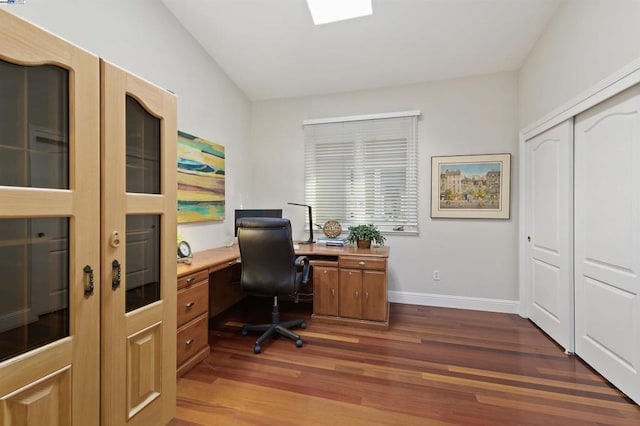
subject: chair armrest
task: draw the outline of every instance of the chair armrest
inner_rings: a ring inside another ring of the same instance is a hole
[[[306,256],[300,256],[295,259],[295,265],[299,267],[299,266],[303,265],[302,279],[301,283],[303,284],[307,284],[309,280],[309,276],[310,266],[309,258]]]

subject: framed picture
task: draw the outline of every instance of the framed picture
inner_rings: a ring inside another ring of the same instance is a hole
[[[206,221],[219,221],[225,219],[225,147],[219,144],[178,130],[177,198],[178,202],[177,213],[178,223]]]
[[[493,219],[510,219],[510,166],[511,154],[486,154],[482,155],[450,156],[432,157],[431,218],[470,218]]]

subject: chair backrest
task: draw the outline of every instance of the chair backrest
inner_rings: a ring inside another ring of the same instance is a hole
[[[244,291],[267,296],[286,295],[296,293],[301,276],[297,273],[290,221],[286,219],[274,218],[243,218],[237,220],[238,232],[238,241],[242,266],[241,286]]]

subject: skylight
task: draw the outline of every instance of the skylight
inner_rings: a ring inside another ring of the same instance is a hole
[[[371,0],[306,0],[315,25],[318,25],[356,18],[365,16],[372,15],[372,5]]]

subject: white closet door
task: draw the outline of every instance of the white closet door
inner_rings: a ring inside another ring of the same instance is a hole
[[[638,294],[640,287],[640,157],[640,86],[636,86],[577,116],[575,130],[575,267],[576,353],[611,382],[635,401],[640,402],[640,302]]]
[[[573,120],[569,119],[526,142],[526,172],[525,179],[526,193],[525,206],[527,241],[526,248],[526,271],[527,287],[530,291],[529,298],[529,318],[570,353],[574,351],[573,272],[573,226]]]

